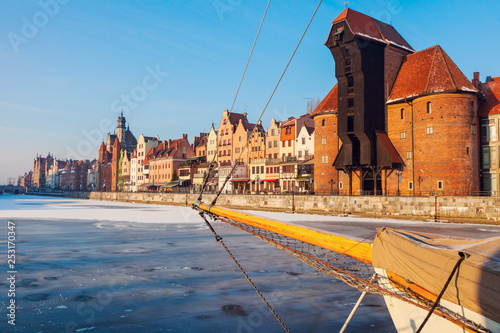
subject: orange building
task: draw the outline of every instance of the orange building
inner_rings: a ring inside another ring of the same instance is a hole
[[[183,134],[182,139],[163,141],[157,147],[151,148],[142,164],[147,164],[146,168],[149,172],[149,183],[141,185],[141,189],[156,190],[172,186],[174,185],[169,183],[179,180],[179,167],[184,164],[188,158],[196,157],[192,145],[189,143],[187,134]]]
[[[227,110],[223,110],[223,115],[221,121],[217,130],[217,136],[218,144],[217,148],[218,156],[218,162],[227,163],[233,161],[233,140],[239,140],[238,143],[241,143],[242,141],[246,142],[246,137],[240,137],[234,138],[234,134],[239,123],[241,121],[244,126],[248,124],[246,113],[241,114],[237,113],[231,113]],[[241,147],[237,147],[241,150]]]

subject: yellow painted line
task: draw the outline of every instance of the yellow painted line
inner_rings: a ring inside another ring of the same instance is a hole
[[[200,202],[199,208],[219,216],[223,217],[245,224],[298,240],[330,250],[353,258],[368,264],[372,265],[372,249],[370,243],[360,242],[351,239],[322,232],[304,227],[293,225],[264,218],[244,213],[237,212],[219,207],[213,206],[208,211],[208,205]]]

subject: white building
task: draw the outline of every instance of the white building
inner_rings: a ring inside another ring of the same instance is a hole
[[[218,161],[217,150],[218,149],[217,142],[217,132],[215,129],[213,124],[212,124],[207,140],[207,163],[211,163],[214,160],[215,163],[219,162]],[[214,159],[214,155],[215,157],[215,161]]]
[[[303,160],[310,156],[314,156],[314,127],[307,127],[305,121],[299,131],[296,141],[295,147],[296,151],[295,154],[298,160]]]
[[[137,147],[136,175],[135,190],[136,191],[141,187],[139,186],[148,182],[148,177],[149,170],[146,170],[146,173],[144,173],[144,168],[142,163],[147,155],[151,148],[157,148],[159,141],[159,136],[153,137],[147,137],[141,134],[138,140]]]

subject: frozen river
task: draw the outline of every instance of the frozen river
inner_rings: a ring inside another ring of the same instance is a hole
[[[1,242],[2,252],[7,253],[8,222],[15,223],[16,267],[15,297],[8,296],[9,289],[7,255],[4,256],[0,300],[0,332],[280,332],[284,331],[197,214],[188,207],[148,205],[44,197],[0,195]],[[334,332],[339,330],[360,293],[322,273],[316,271],[287,254],[238,229],[215,222],[214,227],[292,332]],[[500,235],[500,226],[438,224],[404,221],[258,212],[266,216],[361,238],[367,237],[379,226],[405,227],[412,230],[445,232],[460,236],[486,237]],[[396,332],[382,298],[368,294],[346,332]],[[8,305],[13,297],[16,303],[15,327],[7,322]]]

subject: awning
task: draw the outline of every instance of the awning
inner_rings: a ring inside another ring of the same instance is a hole
[[[180,185],[178,184],[181,182],[177,181],[173,181],[175,182],[170,182],[160,187],[163,188],[172,188]]]
[[[260,181],[265,182],[274,182],[279,179],[265,179]]]
[[[140,188],[148,188],[156,185],[153,184],[155,183],[146,183],[141,185],[140,184]]]
[[[234,182],[246,182],[250,180],[249,178],[235,178],[237,179],[232,179],[229,181]]]

